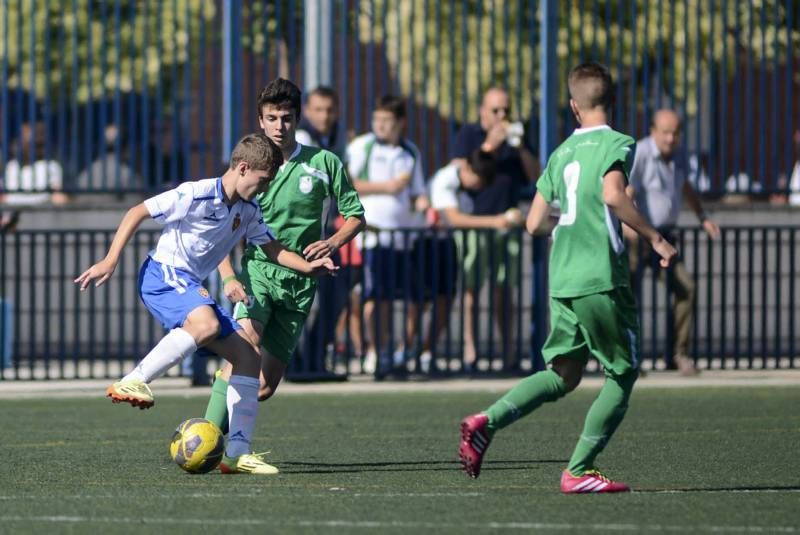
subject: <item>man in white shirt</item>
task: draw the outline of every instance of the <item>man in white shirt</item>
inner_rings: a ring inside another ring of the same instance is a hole
[[[503,213],[495,215],[473,215],[472,196],[466,192],[478,191],[487,183],[492,183],[496,169],[496,161],[490,153],[475,150],[464,159],[457,159],[438,171],[430,183],[431,206],[438,212],[442,226],[458,229],[493,229],[497,231],[507,230],[519,224],[519,220],[512,214]],[[463,366],[466,371],[471,371],[474,365],[476,355],[475,324],[473,312],[478,286],[465,283],[463,304],[464,328]],[[507,328],[501,324],[504,318],[503,307],[503,300],[495,298],[493,314],[501,332],[506,332]],[[463,233],[455,236],[463,242]],[[478,254],[489,254],[487,250]],[[433,336],[432,343],[437,339]]]
[[[231,156],[230,167],[222,177],[183,183],[178,187],[155,196],[131,208],[122,220],[106,257],[82,273],[75,281],[83,292],[93,280],[95,288],[101,285],[113,274],[125,245],[142,222],[149,217],[165,226],[154,250],[150,252],[140,271],[140,296],[148,309],[169,331],[131,372],[108,388],[107,395],[116,403],[124,402],[143,409],[154,406],[154,399],[148,384],[203,346],[230,361],[234,369],[227,391],[230,434],[220,469],[225,473],[248,473],[266,475],[277,473],[277,469],[251,453],[250,444],[258,403],[260,355],[243,334],[237,322],[210,297],[202,282],[242,239],[261,246],[268,255],[284,266],[310,275],[330,272],[335,269],[329,258],[307,262],[300,256],[283,248],[263,222],[261,210],[252,200],[274,177],[282,160],[281,150],[262,133],[248,135],[238,143]]]
[[[387,95],[379,98],[372,117],[372,132],[358,137],[349,144],[346,151],[347,167],[365,210],[365,218],[369,225],[361,240],[364,258],[364,315],[367,326],[368,341],[364,364],[364,371],[382,376],[389,365],[389,342],[387,334],[391,300],[410,295],[415,277],[410,276],[412,240],[410,235],[397,230],[420,226],[416,212],[427,210],[425,201],[417,202],[418,198],[425,199],[425,187],[419,151],[412,143],[402,137],[405,126],[406,108],[402,98]]]
[[[630,180],[638,207],[651,225],[657,229],[670,243],[675,243],[673,233],[685,197],[710,239],[717,239],[721,233],[717,224],[706,216],[698,195],[687,178],[689,166],[685,151],[679,145],[681,124],[678,115],[673,110],[664,109],[654,112],[650,135],[637,141],[634,163],[631,171]],[[676,295],[673,304],[673,316],[675,337],[673,354],[674,362],[682,374],[688,376],[698,374],[693,361],[688,355],[688,346],[695,291],[695,285],[683,262],[680,258],[667,272],[670,277],[669,289]],[[640,256],[638,244],[630,233],[625,234],[633,243],[629,251],[635,286],[639,284],[643,265],[651,260],[652,268],[657,269],[657,257],[648,255],[645,259],[646,247]]]

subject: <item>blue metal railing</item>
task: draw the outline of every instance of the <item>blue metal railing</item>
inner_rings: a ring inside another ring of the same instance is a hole
[[[141,231],[134,236],[112,279],[102,287],[81,293],[72,282],[76,274],[106,253],[114,231],[58,230],[0,234],[0,348],[0,379],[113,378],[127,370],[155,344],[164,331],[139,302],[137,283],[139,264],[156,241],[158,231]],[[542,366],[535,341],[547,333],[546,295],[535,294],[533,266],[539,243],[547,247],[547,240],[536,241],[519,231],[497,237],[490,231],[481,231],[485,244],[519,239],[520,253],[517,257],[487,247],[474,279],[465,270],[461,254],[469,236],[459,231],[445,234],[419,230],[397,233],[397,243],[438,243],[446,246],[414,248],[397,268],[402,275],[398,299],[392,301],[387,331],[381,332],[388,355],[405,346],[405,369],[419,373],[423,349],[432,351],[431,367],[442,374],[464,374],[465,294],[473,288],[477,360],[472,370],[489,375],[519,362],[522,372]],[[797,286],[800,251],[800,226],[730,227],[723,228],[721,239],[711,242],[699,228],[678,228],[675,237],[695,289],[689,352],[701,368],[797,368],[800,364],[800,297]],[[294,380],[362,374],[367,330],[364,318],[359,269],[341,257],[337,262],[350,266],[340,277],[326,281],[306,326],[289,373]],[[669,280],[650,268],[643,270],[639,293],[643,360],[649,369],[670,365],[675,337],[670,314]],[[512,299],[513,307],[503,313],[487,283],[502,269],[519,270],[519,280],[509,275],[498,288]],[[438,312],[445,312],[438,335],[428,342]],[[480,288],[472,280],[484,280]]]
[[[374,98],[391,91],[409,99],[408,138],[418,142],[430,171],[449,160],[453,137],[459,125],[477,120],[482,90],[492,83],[509,87],[515,114],[529,125],[532,144],[542,123],[563,138],[575,124],[567,105],[565,77],[569,67],[593,58],[608,63],[619,90],[614,112],[616,127],[638,137],[647,135],[651,113],[662,105],[678,109],[685,118],[684,139],[698,169],[693,178],[700,190],[715,197],[731,191],[761,194],[786,192],[786,181],[800,152],[793,139],[800,96],[795,80],[800,52],[800,12],[794,0],[744,1],[586,0],[476,3],[463,1],[321,0],[330,3],[329,16],[314,23],[331,26],[331,56],[336,62],[329,82],[341,95],[342,130],[353,135],[368,130]],[[188,177],[216,176],[225,157],[223,141],[257,129],[255,102],[259,88],[276,76],[287,76],[304,87],[304,3],[290,0],[245,2],[238,11],[222,0],[89,3],[86,11],[58,0],[34,4],[46,16],[31,16],[31,3],[0,1],[0,168],[12,157],[27,159],[40,151],[63,166],[63,189],[73,192],[157,191]],[[225,44],[237,44],[238,57],[229,70],[242,72],[240,98],[221,99],[226,73],[222,69]],[[44,123],[45,140],[20,139],[23,124]],[[232,14],[243,32],[223,32],[224,13]],[[544,70],[546,57],[557,58],[556,65]],[[541,73],[556,69],[554,78],[541,80]],[[229,121],[224,119],[222,101],[228,102]],[[106,159],[112,170],[91,164]],[[546,108],[539,110],[539,99],[548,97]],[[118,126],[116,133],[106,131],[110,124]]]

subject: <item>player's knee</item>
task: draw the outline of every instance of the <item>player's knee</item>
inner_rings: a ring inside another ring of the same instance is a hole
[[[564,383],[566,394],[576,389],[580,383],[582,378],[583,367],[581,363],[568,359],[557,359],[553,365],[553,369],[561,378]]]
[[[199,341],[198,345],[201,346],[214,340],[218,337],[221,331],[221,327],[219,321],[215,318],[211,318],[200,321],[194,321],[193,325],[196,335],[196,337]]]

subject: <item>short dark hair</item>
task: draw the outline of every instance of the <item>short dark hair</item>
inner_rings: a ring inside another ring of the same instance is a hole
[[[488,183],[493,181],[495,177],[497,168],[496,162],[494,157],[491,153],[485,152],[477,148],[468,155],[466,161],[469,166],[484,182]]]
[[[267,171],[270,177],[274,177],[283,161],[283,156],[280,148],[262,132],[245,135],[236,145],[231,155],[229,168],[232,169],[242,162],[246,163],[253,169]]]
[[[260,93],[258,99],[258,116],[262,117],[262,110],[265,105],[270,105],[282,110],[290,110],[294,112],[296,118],[300,118],[301,102],[301,91],[295,84],[288,80],[283,78],[277,78],[265,86]]]
[[[608,69],[604,65],[594,62],[588,62],[579,65],[571,70],[568,79],[568,83],[570,95],[580,109],[588,110],[599,107],[608,108],[614,103],[614,90],[611,76]]]
[[[391,95],[383,95],[377,99],[374,110],[372,111],[386,111],[392,113],[396,119],[404,119],[406,116],[406,104],[404,98]]]
[[[307,99],[313,96],[317,96],[321,97],[328,98],[334,101],[334,104],[338,105],[338,101],[339,101],[337,92],[330,86],[320,85],[307,94]]]

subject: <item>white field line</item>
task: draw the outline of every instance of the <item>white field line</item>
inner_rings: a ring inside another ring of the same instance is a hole
[[[333,488],[326,492],[313,492],[299,491],[295,492],[277,491],[273,489],[262,491],[254,488],[245,493],[216,492],[168,493],[149,493],[148,498],[178,499],[249,498],[260,496],[292,497],[301,495],[305,498],[326,498],[336,494],[342,497],[368,498],[471,498],[484,496],[486,493],[472,492],[423,492],[419,493],[389,492],[385,493],[361,492],[350,492],[345,489]],[[632,494],[769,494],[800,493],[800,489],[796,488],[779,489],[768,488],[766,489],[674,489],[633,491]],[[34,499],[51,498],[57,498],[61,500],[90,500],[141,499],[140,495],[110,494],[97,494],[85,495],[54,495],[50,496],[32,495],[0,495],[0,502],[26,501]]]
[[[696,532],[727,533],[797,533],[799,528],[792,526],[722,525],[670,525],[648,524],[596,524],[529,522],[507,522],[463,523],[367,520],[329,520],[325,521],[301,520],[297,521],[274,519],[177,518],[142,517],[132,518],[110,517],[97,517],[70,515],[39,516],[11,515],[0,515],[0,522],[6,523],[13,522],[61,524],[121,524],[130,526],[163,525],[176,525],[263,526],[271,528],[281,527],[367,529],[440,529],[463,530],[490,529],[521,530],[543,529],[566,531],[637,532],[678,532],[683,533],[689,530]]]
[[[282,383],[279,389],[280,395],[295,394],[348,394],[371,393],[435,392],[451,391],[456,392],[504,392],[516,384],[521,378],[490,379],[457,379],[426,381],[378,382],[362,377],[355,377],[349,381],[338,383],[325,382],[315,383]],[[738,371],[705,371],[699,377],[687,378],[681,377],[675,372],[652,372],[637,382],[635,389],[656,388],[720,387],[787,386],[800,387],[800,370]],[[110,380],[75,380],[29,381],[0,380],[0,400],[71,398],[102,398]],[[188,378],[162,378],[152,384],[155,396],[206,397],[210,395],[210,387],[190,387]],[[599,388],[603,383],[603,377],[589,376],[582,381],[580,388]]]
[[[298,488],[296,492],[264,491],[254,489],[244,493],[216,492],[201,492],[169,494],[165,493],[148,493],[148,498],[162,499],[182,499],[240,498],[247,499],[257,497],[277,496],[281,497],[326,498],[336,494],[344,497],[367,498],[472,498],[484,496],[486,493],[470,492],[450,492],[394,493],[349,492],[344,489],[335,488],[325,492],[307,492]],[[33,499],[54,498],[61,500],[97,500],[134,499],[141,500],[141,495],[107,494],[92,494],[90,495],[53,495],[49,496],[35,495],[0,495],[0,501],[28,501]]]

